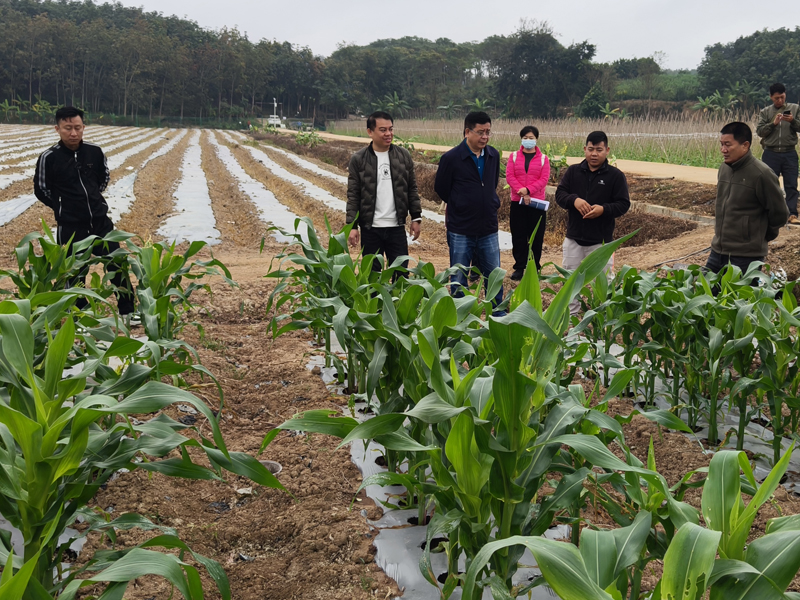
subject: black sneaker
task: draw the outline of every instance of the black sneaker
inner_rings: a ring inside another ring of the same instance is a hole
[[[524,270],[515,270],[509,278],[513,281],[517,281],[521,280],[524,274]]]

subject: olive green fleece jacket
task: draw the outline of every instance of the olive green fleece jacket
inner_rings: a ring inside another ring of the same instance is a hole
[[[765,258],[768,252],[768,242],[778,237],[780,228],[786,224],[789,214],[785,199],[777,177],[768,166],[748,152],[743,158],[729,165],[724,163],[719,167],[715,213],[715,234],[710,245],[718,254],[757,258]]]
[[[798,132],[800,132],[800,117],[798,113],[800,109],[799,104],[787,103],[777,110],[773,104],[766,107],[760,111],[756,132],[761,139],[761,145],[766,149],[781,148],[783,152],[795,147],[798,142]],[[773,121],[777,113],[789,110],[794,118],[790,123],[782,121],[776,126]]]

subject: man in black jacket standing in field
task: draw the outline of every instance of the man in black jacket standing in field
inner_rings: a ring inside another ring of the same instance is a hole
[[[57,242],[62,245],[74,243],[93,235],[103,238],[115,228],[107,215],[108,206],[102,194],[108,184],[110,177],[105,156],[100,147],[83,141],[84,130],[83,111],[74,107],[62,107],[55,113],[56,130],[61,140],[41,154],[36,165],[34,177],[34,193],[40,201],[53,210],[57,223]],[[119,290],[117,294],[119,315],[127,315],[133,312],[134,304],[129,279],[115,262],[110,262],[107,269],[113,273],[112,282]],[[118,242],[95,242],[92,253],[96,256],[106,256],[119,248]],[[84,283],[88,271],[69,283],[70,287]],[[75,304],[80,308],[86,307],[88,303],[83,297]]]
[[[585,159],[580,164],[569,166],[556,190],[556,203],[568,211],[567,233],[562,247],[564,269],[575,270],[585,258],[602,244],[612,242],[616,218],[625,214],[630,206],[629,192],[625,175],[618,169],[610,165],[607,160],[610,150],[606,134],[600,130],[588,134],[584,149]],[[576,298],[570,304],[570,311],[572,315],[579,313],[580,303]],[[605,268],[606,272],[613,269],[613,254]]]
[[[387,267],[391,265],[397,257],[408,255],[408,242],[405,230],[406,215],[411,214],[410,232],[413,240],[419,239],[421,224],[421,206],[411,155],[404,148],[393,145],[393,119],[387,112],[377,111],[367,118],[367,132],[372,141],[370,145],[352,155],[349,165],[346,217],[346,222],[355,224],[349,235],[350,246],[357,246],[360,240],[364,254],[385,254]],[[372,269],[379,270],[380,266],[376,259]]]
[[[447,204],[446,215],[447,240],[450,254],[450,265],[477,266],[487,283],[490,273],[500,266],[500,256],[497,213],[501,203],[496,191],[500,175],[500,156],[497,150],[488,145],[491,134],[491,118],[484,112],[471,112],[466,116],[464,124],[464,141],[441,157],[436,175],[434,187],[437,194]],[[454,295],[462,294],[460,287],[468,285],[466,270],[460,270],[450,279],[453,284],[451,290]],[[502,286],[492,302],[495,307],[504,299]]]

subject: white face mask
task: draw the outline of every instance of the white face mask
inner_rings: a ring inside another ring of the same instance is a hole
[[[531,149],[535,148],[537,144],[537,140],[535,139],[522,139],[521,141],[523,148],[527,149]]]

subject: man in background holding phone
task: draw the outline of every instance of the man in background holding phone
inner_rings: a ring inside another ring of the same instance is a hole
[[[781,83],[776,83],[770,86],[769,93],[773,104],[761,110],[756,131],[764,148],[762,159],[778,176],[782,176],[787,206],[790,214],[788,224],[799,224],[797,204],[798,198],[798,155],[796,149],[800,127],[800,120],[798,120],[798,104],[786,103],[786,87]]]

